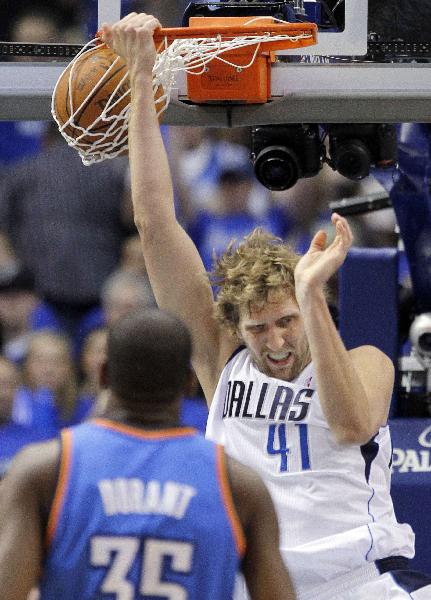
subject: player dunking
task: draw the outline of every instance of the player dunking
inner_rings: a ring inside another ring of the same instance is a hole
[[[107,360],[103,370],[103,383],[108,385],[110,394],[103,417],[62,432],[62,440],[28,448],[20,455],[3,481],[0,529],[0,597],[10,600],[24,600],[33,585],[40,584],[41,600],[87,600],[98,598],[133,600],[143,598],[223,600],[231,596],[237,570],[241,566],[254,599],[294,600],[293,589],[274,539],[278,539],[277,519],[269,494],[259,477],[233,459],[225,457],[222,448],[205,439],[193,429],[179,427],[180,400],[190,377],[191,338],[184,324],[174,316],[153,308],[130,316],[117,323],[109,334]]]
[[[263,476],[276,507],[281,530],[281,550],[296,585],[299,599],[353,600],[423,598],[425,578],[412,578],[405,570],[407,561],[413,554],[413,534],[410,527],[396,522],[389,491],[391,447],[387,418],[394,378],[392,361],[376,348],[367,345],[347,351],[332,321],[325,297],[325,286],[332,275],[340,268],[352,243],[352,233],[346,220],[335,213],[332,218],[336,236],[329,246],[322,230],[314,236],[308,251],[301,259],[282,243],[257,230],[237,248],[230,247],[216,265],[215,278],[219,291],[214,310],[212,290],[196,248],[175,218],[172,184],[152,96],[152,69],[156,55],[151,33],[160,23],[150,15],[132,13],[113,26],[104,26],[104,38],[128,63],[132,96],[129,129],[129,144],[134,212],[150,279],[159,306],[177,313],[190,327],[194,342],[194,367],[210,406],[207,436],[224,444],[228,453],[245,464],[251,465]]]

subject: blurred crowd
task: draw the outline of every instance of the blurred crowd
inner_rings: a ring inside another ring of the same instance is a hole
[[[107,330],[118,318],[136,309],[155,304],[131,210],[130,181],[126,156],[84,168],[76,151],[68,147],[52,122],[0,122],[0,477],[14,453],[27,442],[55,437],[60,429],[96,414],[104,396],[98,385],[98,369],[104,358]],[[223,250],[230,239],[239,239],[259,225],[288,241],[298,252],[305,252],[315,231],[330,225],[329,201],[371,193],[383,189],[372,176],[361,182],[351,182],[325,166],[316,178],[302,179],[286,192],[271,192],[256,181],[249,157],[249,128],[229,130],[186,127],[162,127],[173,174],[178,216],[198,247],[207,270],[211,268],[212,256]],[[1,39],[12,41],[66,41],[80,43],[92,38],[97,23],[97,1],[57,0],[13,0],[13,9],[0,2]],[[393,214],[390,209],[369,216],[358,216],[351,219],[357,246],[393,246],[398,243]],[[123,13],[133,10],[155,13],[166,27],[179,24],[185,3],[175,1],[123,1]],[[183,404],[183,422],[204,430],[207,413],[198,384]]]

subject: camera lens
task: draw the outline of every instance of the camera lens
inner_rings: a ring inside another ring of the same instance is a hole
[[[424,364],[428,364],[431,359],[431,312],[423,313],[416,316],[413,321],[410,328],[409,335],[412,346],[419,360]]]
[[[298,160],[294,152],[289,148],[282,146],[270,146],[261,151],[257,156],[254,162],[255,171],[257,179],[266,187],[271,190],[278,191],[288,189],[295,185],[300,175],[300,168]]]
[[[352,180],[360,180],[369,175],[371,163],[371,158],[368,150],[365,144],[360,140],[349,140],[338,147],[333,158],[336,170],[343,176]]]
[[[418,341],[418,345],[421,351],[427,353],[431,353],[431,332],[426,332],[419,336]]]

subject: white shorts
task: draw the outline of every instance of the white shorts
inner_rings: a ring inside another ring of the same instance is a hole
[[[372,599],[387,600],[431,600],[431,579],[419,574],[418,575],[425,578],[421,581],[412,582],[411,578],[414,571],[395,571],[382,574],[375,580],[360,585],[349,591],[343,592],[338,595],[332,596],[332,600],[368,600]],[[416,585],[421,586],[415,590]],[[319,595],[316,599],[320,599]]]
[[[408,570],[395,570],[380,574],[374,563],[370,564],[360,569],[303,593],[297,593],[297,600],[425,600],[431,600],[431,578],[419,572]],[[243,577],[238,576],[236,583],[233,600],[250,600]]]

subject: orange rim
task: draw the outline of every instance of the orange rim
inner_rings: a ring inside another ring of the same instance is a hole
[[[270,34],[268,40],[261,41],[256,43],[265,44],[265,49],[270,49],[271,43],[275,49],[290,48],[313,45],[317,43],[318,27],[313,23],[281,23],[271,20],[271,17],[262,17],[267,20],[262,24],[253,23],[247,25],[242,23],[248,22],[257,17],[239,17],[235,23],[233,18],[211,17],[194,17],[192,21],[197,22],[201,19],[206,23],[212,21],[212,25],[204,24],[198,26],[163,28],[158,28],[154,33],[154,41],[157,46],[164,43],[171,43],[177,39],[215,38],[219,36],[223,39],[245,36]],[[289,39],[273,41],[270,36],[286,34],[293,37],[302,35],[309,36],[300,38],[296,40]],[[102,32],[98,31],[96,35],[97,45],[102,44],[101,38]]]
[[[220,36],[226,38],[253,35],[263,35],[269,32],[270,36],[286,34],[293,36],[304,34],[312,37],[300,40],[302,45],[311,45],[317,43],[317,25],[313,23],[280,23],[276,22],[261,24],[256,23],[247,25],[237,24],[223,24],[222,18],[214,18],[216,22],[212,25],[171,28],[160,28],[155,31],[154,38],[156,44],[161,43],[166,40],[170,43],[176,39],[199,38],[208,38]],[[252,16],[246,20],[254,19]],[[269,38],[268,43],[272,43]]]

